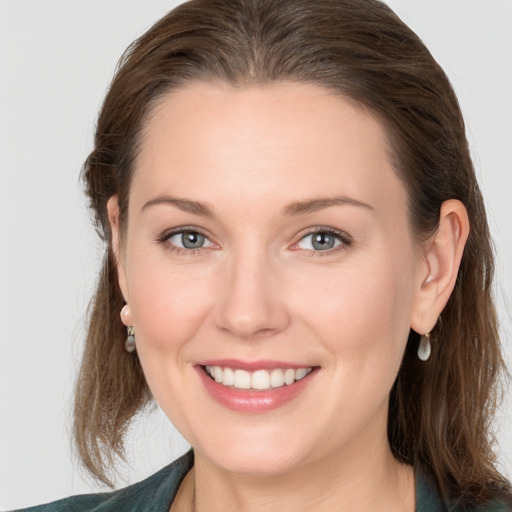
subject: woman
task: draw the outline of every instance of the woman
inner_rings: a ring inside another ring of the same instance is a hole
[[[110,88],[99,116],[94,149],[84,166],[84,180],[108,249],[92,312],[75,405],[75,436],[84,464],[104,482],[114,453],[122,453],[122,437],[131,417],[154,397],[194,450],[145,482],[109,495],[75,497],[40,508],[44,510],[292,510],[510,510],[510,486],[494,467],[488,429],[496,384],[502,365],[490,292],[493,266],[485,213],[468,152],[461,114],[447,78],[417,37],[383,4],[371,0],[190,1],[166,16],[130,47]]]

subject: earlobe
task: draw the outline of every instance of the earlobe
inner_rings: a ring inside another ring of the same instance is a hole
[[[444,202],[441,208],[438,228],[432,237],[425,243],[424,256],[426,264],[421,271],[425,273],[420,277],[415,305],[411,322],[411,327],[417,332],[421,334],[427,333],[433,328],[446,304],[455,286],[456,281],[464,249],[469,233],[470,226],[466,209],[459,200],[449,200]]]
[[[117,196],[111,196],[107,203],[107,210],[111,233],[111,239],[112,249],[116,262],[118,274],[119,285],[124,298],[128,302],[126,279],[124,265],[122,260],[122,256],[120,234],[120,217],[119,219],[120,211]]]

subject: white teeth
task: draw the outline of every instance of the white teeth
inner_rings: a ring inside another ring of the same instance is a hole
[[[234,385],[234,371],[230,368],[224,368],[222,384],[226,386]]]
[[[304,368],[302,368],[297,370],[296,369],[296,373],[295,380],[300,380],[304,378],[309,372],[308,369]]]
[[[292,369],[287,369],[284,373],[284,380],[287,385],[290,385],[295,381],[296,371]]]
[[[275,388],[283,386],[285,383],[283,370],[279,369],[275,369],[271,372],[270,377],[270,383],[271,387]]]
[[[240,389],[251,389],[251,374],[244,370],[238,369],[234,371],[234,387]]]
[[[270,372],[263,370],[259,370],[252,373],[244,370],[238,369],[234,370],[228,367],[224,368],[217,366],[206,366],[205,370],[215,381],[226,386],[232,386],[237,389],[267,390],[293,384],[294,382],[302,379],[308,375],[312,370],[312,368],[286,369],[275,369]]]
[[[258,390],[266,390],[270,388],[270,376],[268,372],[264,370],[260,370],[252,373],[251,384],[251,388]]]
[[[221,383],[223,382],[223,372],[222,368],[218,367],[214,367],[213,370],[213,376],[216,382]]]

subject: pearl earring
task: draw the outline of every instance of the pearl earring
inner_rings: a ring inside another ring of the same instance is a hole
[[[125,304],[122,308],[120,314],[121,320],[124,325],[128,326],[132,324],[132,321],[131,310],[128,304]]]
[[[417,353],[418,357],[421,361],[426,362],[430,358],[431,352],[431,343],[430,338],[431,336],[429,331],[421,337]]]
[[[130,353],[134,352],[136,348],[135,339],[135,334],[133,326],[128,326],[127,329],[127,337],[125,343],[125,350]]]
[[[135,339],[135,334],[133,326],[131,325],[132,321],[131,312],[130,307],[126,303],[122,309],[120,314],[122,322],[127,326],[127,337],[125,341],[125,350],[130,353],[134,352],[136,348]]]

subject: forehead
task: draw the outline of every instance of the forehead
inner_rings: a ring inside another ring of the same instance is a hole
[[[192,83],[167,95],[153,109],[146,122],[133,183],[137,195],[148,196],[159,193],[186,194],[191,191],[203,201],[223,200],[223,196],[257,199],[278,196],[277,191],[288,194],[292,200],[300,200],[305,196],[341,193],[354,196],[376,196],[391,184],[400,186],[391,163],[389,146],[384,129],[375,117],[356,103],[319,86],[295,83],[285,83],[237,88],[217,83]]]

